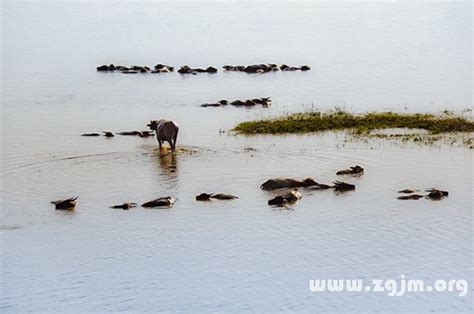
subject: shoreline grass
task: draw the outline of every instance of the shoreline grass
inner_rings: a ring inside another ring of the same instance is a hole
[[[311,112],[297,113],[286,116],[262,120],[242,122],[233,129],[236,133],[249,135],[266,134],[290,134],[294,133],[298,134],[325,131],[338,131],[349,130],[358,135],[369,134],[373,130],[402,128],[407,129],[420,129],[428,131],[431,134],[438,134],[460,132],[474,132],[474,121],[465,117],[451,114],[441,114],[437,115],[416,113],[372,112],[361,114],[355,114],[340,110],[334,110],[329,112]]]

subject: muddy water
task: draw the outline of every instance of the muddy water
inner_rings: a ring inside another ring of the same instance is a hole
[[[336,105],[358,112],[370,110],[398,110],[435,112],[445,109],[462,109],[470,106],[470,30],[469,5],[348,4],[254,5],[239,4],[195,5],[75,4],[19,4],[7,1],[2,11],[3,27],[2,69],[1,260],[1,310],[7,312],[40,311],[50,312],[161,311],[211,312],[252,311],[387,311],[396,308],[402,311],[472,311],[471,299],[452,293],[413,294],[395,299],[383,293],[310,293],[308,279],[325,278],[399,279],[400,275],[427,280],[472,278],[472,151],[462,148],[424,146],[377,141],[349,141],[342,133],[295,136],[236,136],[227,131],[238,122],[312,108],[331,108]],[[130,75],[97,73],[94,68],[101,63],[148,64],[160,63],[199,66],[268,61],[312,65],[313,71],[262,75],[231,73],[185,77],[177,75]],[[265,202],[275,194],[259,190],[259,185],[271,176],[314,177],[325,184],[337,179],[335,171],[356,164],[366,168],[365,176],[343,178],[356,185],[356,191],[344,193],[302,190],[303,200],[286,209],[269,208]],[[172,117],[181,127],[176,156],[158,153],[156,139],[119,136],[110,139],[80,137],[83,132],[142,130],[150,118]],[[199,108],[204,101],[272,96],[272,108]],[[398,201],[396,191],[408,187],[421,188],[437,187],[450,191],[450,196],[440,201]],[[172,209],[112,209],[108,206],[128,201],[143,202],[170,194],[178,200]],[[74,212],[56,212],[48,201],[77,194],[80,202]],[[194,202],[194,196],[202,192],[227,192],[241,197],[234,201]]]

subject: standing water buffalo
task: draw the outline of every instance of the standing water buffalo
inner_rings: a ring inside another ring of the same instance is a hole
[[[162,119],[158,120],[151,120],[149,124],[147,125],[151,130],[155,131],[159,145],[161,151],[163,141],[167,141],[170,144],[173,154],[176,150],[176,143],[179,127],[176,122],[169,120]]]

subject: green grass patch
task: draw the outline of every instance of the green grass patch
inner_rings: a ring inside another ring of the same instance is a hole
[[[334,130],[351,130],[357,134],[370,133],[371,130],[394,128],[421,129],[429,131],[432,134],[438,134],[456,132],[474,132],[474,121],[464,117],[451,114],[443,114],[439,115],[414,113],[415,114],[406,114],[390,112],[373,112],[362,114],[355,114],[340,110],[326,112],[309,112],[292,114],[287,116],[277,118],[254,121],[243,122],[238,125],[232,130],[240,134],[272,134],[303,133]]]

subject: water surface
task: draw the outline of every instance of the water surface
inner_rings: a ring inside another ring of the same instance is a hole
[[[376,141],[348,141],[342,133],[295,136],[235,136],[226,131],[241,121],[315,108],[326,109],[338,106],[357,112],[380,110],[436,112],[446,109],[459,110],[472,106],[472,8],[470,3],[411,4],[405,3],[308,4],[238,3],[163,4],[159,3],[30,3],[9,1],[2,3],[2,55],[1,262],[1,312],[42,311],[46,312],[163,311],[209,312],[340,311],[473,311],[472,297],[459,297],[454,293],[416,294],[394,299],[383,294],[313,294],[308,289],[308,279],[321,278],[398,279],[401,275],[428,280],[472,279],[472,151],[447,145],[424,146]],[[324,184],[336,179],[335,171],[358,163],[366,169],[364,177],[344,179],[357,185],[356,191],[338,195],[331,191],[303,191],[304,199],[287,210],[277,210],[265,204],[275,193],[260,191],[259,184],[274,176],[314,177]],[[97,73],[94,68],[99,64],[221,66],[225,64],[249,64],[270,62],[312,66],[312,71],[258,75],[219,72],[215,75],[125,75],[118,73]],[[156,140],[117,136],[112,139],[79,137],[82,132],[141,130],[150,118],[174,118],[181,126],[178,144],[186,150],[174,156],[158,156]],[[438,202],[424,200],[403,202],[396,199],[397,189],[438,187],[450,191],[450,196]],[[272,108],[199,108],[199,104],[223,99],[239,99],[272,96]],[[174,208],[117,210],[108,207],[126,201],[143,202],[166,194],[178,198]],[[202,192],[225,192],[239,195],[239,201],[196,203],[193,197]],[[48,201],[77,194],[80,200],[75,212],[56,212]]]

